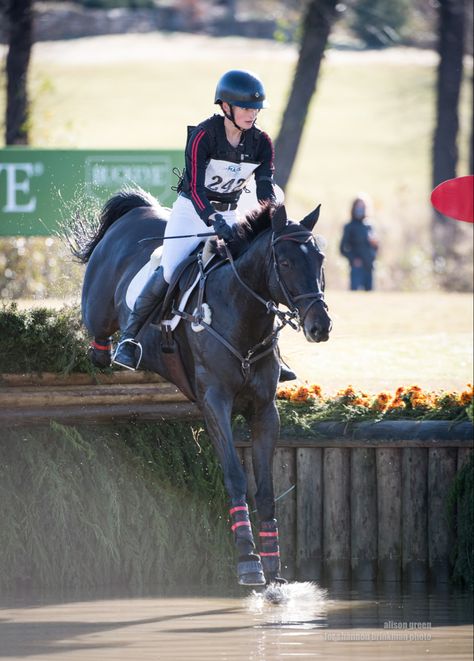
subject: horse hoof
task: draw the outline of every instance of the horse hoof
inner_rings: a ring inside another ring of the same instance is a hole
[[[265,578],[260,560],[246,560],[238,563],[237,568],[239,585],[252,586],[265,585]]]
[[[94,366],[95,367],[104,369],[110,367],[112,362],[112,356],[110,351],[98,350],[90,346],[88,350],[88,355],[89,359]]]
[[[256,572],[254,573],[250,573],[239,576],[238,581],[238,585],[249,586],[265,586],[265,578],[262,572]]]
[[[287,585],[288,581],[282,577],[279,576],[276,576],[269,578],[266,583],[268,587],[272,585],[275,586]]]
[[[263,595],[265,600],[266,601],[272,604],[277,605],[285,603],[288,601],[288,596],[286,591],[282,589],[282,585],[277,583],[272,583],[266,587]]]

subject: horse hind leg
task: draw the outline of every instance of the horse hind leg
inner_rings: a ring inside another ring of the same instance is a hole
[[[112,358],[112,337],[102,338],[98,337],[94,337],[89,346],[88,353],[89,358],[94,366],[100,368],[106,368],[111,366]]]

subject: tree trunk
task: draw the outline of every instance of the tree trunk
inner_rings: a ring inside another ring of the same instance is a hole
[[[7,16],[9,23],[9,47],[6,64],[7,86],[6,131],[5,137],[7,145],[28,144],[28,114],[27,75],[33,37],[33,0],[9,0],[7,11]]]
[[[288,182],[296,157],[311,99],[315,91],[321,63],[332,25],[336,17],[336,10],[337,0],[309,0],[303,19],[303,32],[299,56],[288,102],[284,113],[280,131],[275,143],[276,164],[276,182],[284,189]]]
[[[457,135],[459,126],[458,113],[458,107],[463,71],[465,0],[440,0],[440,29],[439,50],[440,58],[438,70],[437,93],[437,123],[434,137],[433,156],[433,187],[446,180],[456,176],[456,167],[458,158]]]
[[[433,143],[432,188],[444,181],[456,177],[458,155],[457,138],[459,126],[458,110],[463,71],[463,61],[465,37],[466,0],[440,0],[439,27],[439,53],[440,57],[438,69],[436,110],[436,125]],[[434,211],[432,218],[432,240],[434,269],[443,288],[450,290],[465,288],[459,279],[464,269],[460,238],[463,232],[459,222]]]

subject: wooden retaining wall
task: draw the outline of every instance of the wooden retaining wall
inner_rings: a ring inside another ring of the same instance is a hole
[[[275,490],[277,496],[296,483],[296,488],[277,503],[277,515],[282,538],[282,551],[287,576],[304,580],[317,579],[367,581],[448,582],[451,571],[451,552],[455,543],[447,511],[447,498],[456,474],[467,461],[472,450],[472,426],[469,422],[452,425],[448,422],[401,422],[359,423],[349,428],[342,424],[319,423],[315,428],[317,437],[305,438],[281,436],[274,460]],[[240,448],[247,471],[251,465],[251,447]],[[254,493],[254,483],[250,480],[250,494]]]
[[[376,423],[355,423],[323,422],[316,425],[308,438],[281,434],[274,460],[275,492],[278,496],[294,486],[277,504],[285,576],[302,580],[334,580],[413,582],[448,582],[451,569],[450,555],[455,542],[447,512],[447,497],[457,473],[468,460],[473,448],[473,426],[467,422],[454,424],[447,421],[384,421]],[[49,424],[52,418],[66,424],[142,421],[168,418],[199,419],[199,412],[176,388],[154,375],[126,373],[97,379],[84,375],[63,378],[56,375],[30,376],[0,375],[0,424],[4,426]],[[252,468],[252,452],[249,439],[242,437],[235,441],[249,477],[249,497],[251,504],[255,487]]]

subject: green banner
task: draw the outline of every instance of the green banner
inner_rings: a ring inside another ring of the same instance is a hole
[[[171,188],[178,182],[172,171],[174,167],[183,168],[183,152],[178,150],[171,151],[153,150],[80,150],[13,148],[0,149],[0,236],[26,236],[49,235],[57,231],[59,223],[72,203],[87,205],[88,199],[104,202],[115,192],[125,185],[137,185],[156,196],[163,205],[170,207],[177,195]]]

